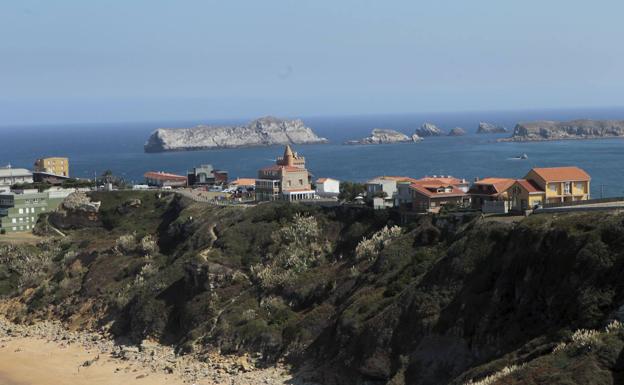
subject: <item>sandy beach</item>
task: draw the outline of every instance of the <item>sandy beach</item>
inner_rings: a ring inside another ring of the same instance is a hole
[[[185,384],[182,379],[173,374],[153,373],[141,366],[115,359],[105,355],[101,355],[96,351],[90,351],[78,345],[60,345],[54,342],[47,342],[41,339],[31,338],[16,338],[0,342],[0,383],[4,385],[50,385],[54,384],[73,385],[91,384],[95,385],[132,384],[157,385],[162,384]]]

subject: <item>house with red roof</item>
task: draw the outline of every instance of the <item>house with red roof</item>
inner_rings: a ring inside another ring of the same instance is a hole
[[[460,179],[449,176],[435,176],[423,178],[413,181],[409,185],[409,190],[411,193],[411,206],[413,210],[420,212],[439,212],[443,206],[466,207],[470,206],[471,197],[468,193],[469,184],[464,179]]]
[[[144,174],[145,181],[149,186],[162,187],[183,187],[187,185],[187,177],[161,171],[149,171]]]
[[[481,210],[484,212],[490,212],[507,213],[511,208],[511,200],[509,194],[509,190],[514,184],[516,180],[511,178],[487,177],[489,178],[478,179],[471,185],[469,192],[471,196],[471,202],[472,208]]]

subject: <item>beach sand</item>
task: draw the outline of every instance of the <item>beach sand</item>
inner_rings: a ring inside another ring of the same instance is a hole
[[[152,373],[146,369],[118,359],[114,359],[104,354],[98,359],[98,351],[91,352],[76,344],[66,346],[36,338],[15,338],[0,342],[0,385],[97,385],[130,384],[153,385],[168,384],[175,385],[185,383],[176,375],[161,373]],[[93,361],[89,366],[82,366],[87,361]]]

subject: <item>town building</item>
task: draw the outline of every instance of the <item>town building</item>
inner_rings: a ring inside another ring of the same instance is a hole
[[[287,145],[282,157],[277,158],[275,165],[263,168],[258,171],[258,177],[255,182],[256,200],[263,201],[283,200],[290,201],[307,200],[314,199],[315,195],[315,191],[311,188],[309,171],[305,168],[305,159],[292,151],[291,147]]]
[[[188,186],[204,186],[223,185],[227,184],[228,180],[228,172],[221,170],[215,170],[212,165],[208,164],[204,164],[194,168],[187,173]]]
[[[529,210],[543,204],[553,204],[569,202],[581,201],[590,199],[590,186],[591,178],[589,174],[580,168],[576,167],[553,167],[551,168],[533,168],[523,179],[516,181],[511,190],[511,197],[513,209],[517,211]]]
[[[471,197],[471,202],[472,208],[480,210],[485,213],[507,213],[512,207],[511,197],[509,191],[517,180],[510,178],[505,178],[487,177],[489,178],[477,179],[469,189],[469,193]]]
[[[316,195],[323,197],[337,197],[340,192],[340,181],[330,178],[320,178],[315,181],[316,189]]]
[[[366,195],[368,203],[377,209],[392,207],[398,207],[405,199],[404,189],[398,190],[402,187],[417,180],[413,178],[400,176],[379,176],[366,182]]]
[[[583,170],[577,167],[555,167],[551,168],[533,168],[524,178],[532,181],[545,192],[545,203],[558,203],[585,200],[590,199],[590,185],[591,177]]]
[[[179,175],[164,172],[160,171],[156,172],[152,171],[144,173],[144,177],[147,185],[157,187],[183,187],[187,185],[187,177]]]
[[[22,184],[33,183],[33,174],[26,169],[22,168],[13,168],[10,166],[0,168],[0,190],[6,190],[12,186],[18,184]]]
[[[68,158],[64,157],[49,157],[45,158],[41,158],[36,160],[34,164],[34,171],[39,172],[56,175],[60,176],[69,177],[69,162]]]
[[[53,185],[60,185],[64,182],[70,179],[68,176],[64,176],[45,172],[34,171],[33,174],[33,181],[39,183],[45,183]]]
[[[232,188],[239,189],[237,188],[246,189],[255,189],[255,185],[256,179],[252,178],[238,178],[233,181],[229,183],[229,187]]]
[[[11,192],[0,193],[0,233],[30,231],[34,228],[40,214],[54,210],[60,205],[64,198],[70,194],[73,190],[66,190],[60,189],[42,192],[35,189],[29,189],[25,190],[14,190]]]
[[[510,197],[512,210],[518,212],[532,209],[543,204],[545,195],[544,190],[532,180],[520,179],[515,181],[514,185],[510,189]]]
[[[425,177],[410,183],[409,188],[411,192],[411,206],[414,211],[421,212],[439,212],[442,207],[447,206],[458,207],[462,208],[470,206],[470,196],[468,193],[468,182],[464,179],[460,179],[449,176],[431,177]]]

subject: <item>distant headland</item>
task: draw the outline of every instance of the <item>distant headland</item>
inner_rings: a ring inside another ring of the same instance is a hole
[[[499,139],[499,141],[543,141],[573,139],[624,138],[624,120],[598,120],[580,119],[571,121],[537,121],[517,124],[511,137],[507,138]]]
[[[264,117],[252,121],[246,125],[232,126],[217,126],[201,125],[190,128],[160,128],[154,131],[144,145],[145,152],[181,151],[262,146],[290,144],[311,144],[328,143],[327,139],[319,136],[310,128],[304,125],[303,121],[298,119],[294,120],[279,119],[274,117]]]

